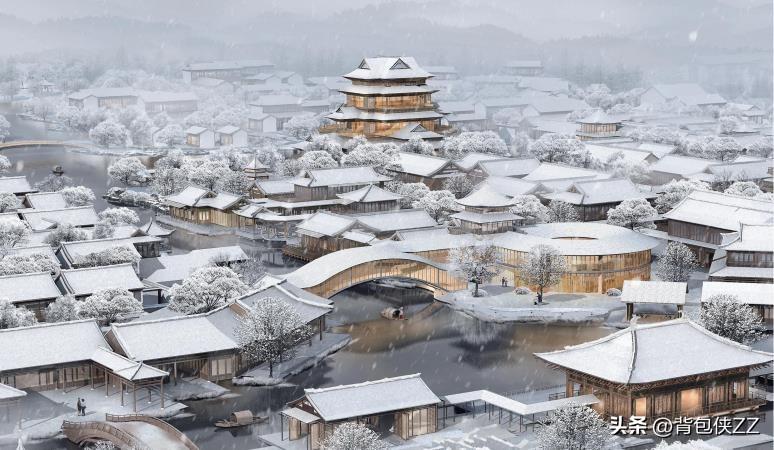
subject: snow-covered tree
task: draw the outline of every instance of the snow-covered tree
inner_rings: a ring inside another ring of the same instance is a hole
[[[342,146],[328,134],[318,134],[313,136],[306,150],[307,152],[314,151],[323,151],[328,153],[337,163],[343,155]]]
[[[317,150],[319,151],[309,151],[303,154],[296,162],[296,166],[293,171],[321,169],[332,168],[338,167],[337,161],[326,151]]]
[[[5,192],[0,192],[0,213],[17,210],[22,207],[22,203],[13,193]]]
[[[438,221],[446,217],[449,213],[460,209],[453,193],[447,190],[437,190],[433,191],[430,191],[417,201],[412,204],[412,208],[423,208],[434,220]]]
[[[572,204],[559,200],[551,200],[548,206],[549,214],[549,222],[555,223],[560,222],[574,222],[579,221],[579,215],[577,209]]]
[[[689,279],[691,272],[698,267],[698,262],[696,256],[692,250],[684,244],[677,242],[669,242],[661,256],[658,260],[656,266],[656,274],[662,281],[681,282],[685,282]]]
[[[96,291],[95,293],[85,299],[79,304],[78,311],[79,318],[93,318],[105,323],[109,324],[121,318],[142,313],[142,303],[138,300],[127,290],[119,288],[110,288]]]
[[[248,288],[234,271],[226,267],[203,267],[196,270],[179,284],[175,284],[169,291],[169,309],[188,315],[208,312],[223,305],[228,301],[247,292]]]
[[[41,181],[35,184],[35,188],[42,192],[55,192],[59,191],[64,188],[73,185],[73,181],[71,178],[64,175],[49,174]]]
[[[125,157],[119,159],[108,167],[108,174],[111,180],[121,183],[125,186],[128,186],[141,183],[147,179],[148,175],[147,169],[137,157]]]
[[[238,195],[243,195],[247,194],[253,185],[253,181],[246,173],[242,172],[230,171],[224,175],[217,185],[218,190],[221,191]]]
[[[246,260],[234,263],[231,266],[232,270],[236,273],[245,284],[249,286],[253,286],[257,282],[267,273],[266,269],[258,254],[248,255],[250,256]]]
[[[516,126],[522,121],[523,117],[519,109],[515,108],[503,108],[495,113],[492,117],[495,124],[502,126]]]
[[[159,195],[164,196],[175,194],[181,191],[189,184],[187,170],[180,168],[166,168],[156,169],[151,185],[152,191]]]
[[[118,246],[90,253],[76,259],[75,264],[81,267],[95,267],[129,263],[136,264],[140,261],[141,257],[134,249],[127,246]]]
[[[699,315],[699,321],[704,328],[713,333],[743,344],[751,344],[763,337],[764,326],[760,315],[750,305],[740,302],[736,295],[718,294],[709,297],[707,302],[703,302]]]
[[[547,450],[559,449],[574,450],[593,450],[605,448],[612,439],[608,424],[592,409],[586,406],[574,404],[570,404],[554,411],[549,420],[540,427],[537,432],[537,437],[539,448]]]
[[[247,157],[237,148],[228,146],[222,149],[219,153],[216,158],[222,160],[231,171],[240,172],[244,169],[248,162]]]
[[[412,205],[420,200],[430,192],[429,187],[423,183],[403,183],[397,180],[388,182],[386,186],[386,189],[403,197],[400,201],[401,207],[407,208],[412,207]]]
[[[60,296],[46,307],[45,314],[46,321],[51,323],[78,320],[80,317],[78,313],[80,302],[75,299],[73,295],[69,294]]]
[[[34,325],[37,321],[33,312],[23,307],[17,308],[14,304],[10,303],[8,299],[0,298],[0,329],[5,329],[21,327]]]
[[[521,195],[513,198],[514,204],[509,210],[514,214],[523,217],[525,222],[531,224],[548,222],[550,217],[550,210],[540,202],[540,201],[536,196],[527,194],[529,195]]]
[[[734,132],[741,124],[741,120],[736,116],[732,116],[726,115],[718,118],[718,134],[730,134]]]
[[[757,156],[765,158],[771,158],[772,154],[774,151],[774,139],[770,136],[762,136],[747,145],[747,154],[750,155]]]
[[[112,145],[125,145],[127,139],[129,135],[128,130],[121,124],[111,119],[108,119],[98,124],[89,131],[89,137],[94,143],[102,147],[108,148]]]
[[[527,155],[529,151],[529,148],[532,144],[532,140],[527,133],[521,131],[517,131],[513,136],[511,142],[511,146],[510,151],[511,155],[515,157],[519,157]]]
[[[48,244],[55,249],[59,247],[62,242],[69,242],[85,240],[88,238],[86,232],[79,228],[75,227],[71,224],[67,223],[59,223],[55,229],[48,234],[44,240],[44,242]]]
[[[583,142],[573,136],[551,133],[542,135],[539,139],[533,142],[529,148],[529,151],[534,157],[542,162],[553,163],[561,163],[587,167],[591,166],[591,157]]]
[[[25,243],[29,240],[30,230],[26,224],[20,220],[15,218],[0,218],[0,259],[6,255],[14,247]]]
[[[473,297],[479,297],[479,285],[488,281],[498,273],[498,265],[500,261],[498,248],[489,242],[474,245],[455,248],[451,249],[449,253],[449,263],[454,274],[474,283],[474,287]]]
[[[546,288],[553,286],[560,283],[562,277],[568,270],[566,259],[556,248],[549,245],[541,244],[531,248],[525,260],[520,266],[520,270],[521,278],[525,280],[528,285],[537,287],[538,298],[542,301],[543,294]]]
[[[0,260],[0,276],[42,272],[52,273],[59,268],[58,264],[54,262],[50,256],[43,253],[32,253],[34,254],[22,255],[15,254],[6,256]]]
[[[443,183],[443,189],[447,190],[453,193],[456,198],[462,198],[468,195],[473,190],[473,184],[469,176],[462,174],[456,174],[447,178]]]
[[[10,134],[10,128],[11,126],[9,122],[6,118],[5,116],[0,114],[0,142],[3,142]]]
[[[633,129],[626,135],[631,139],[638,142],[651,142],[677,145],[684,141],[685,141],[685,136],[677,130],[666,127],[638,127]]]
[[[95,239],[111,238],[115,231],[115,227],[125,225],[136,225],[139,221],[139,217],[136,212],[126,207],[116,207],[106,209],[99,213],[99,221],[95,225],[93,234]]]
[[[273,376],[274,365],[283,355],[291,357],[295,347],[299,342],[309,337],[312,331],[292,306],[280,299],[273,297],[266,297],[257,301],[252,309],[241,320],[236,330],[237,338],[242,356],[248,362],[254,364],[265,361],[269,366],[269,377]]]
[[[710,190],[709,184],[696,180],[672,180],[663,187],[663,191],[655,200],[656,207],[659,213],[664,213],[669,211],[678,203],[688,196],[693,190]]]
[[[209,190],[214,190],[220,180],[228,174],[230,170],[225,161],[221,159],[209,159],[205,160],[189,160],[184,169],[188,172],[188,178],[190,182]]]
[[[0,176],[3,176],[7,174],[12,166],[12,165],[9,159],[4,155],[0,155]]]
[[[607,215],[608,216],[607,223],[610,224],[630,228],[633,230],[637,228],[655,228],[652,219],[658,214],[655,208],[653,208],[647,200],[641,198],[639,199],[629,199],[625,200],[615,207],[608,210]]]
[[[162,111],[154,116],[152,120],[154,125],[159,128],[162,129],[172,122],[171,118],[166,111]]]
[[[749,181],[736,181],[723,191],[726,194],[737,195],[739,196],[752,197],[752,198],[760,196],[763,192],[756,183]]]
[[[506,144],[494,131],[484,131],[478,132],[472,131],[470,132],[463,132],[456,136],[446,138],[443,142],[442,147],[443,154],[448,158],[456,160],[461,158],[470,153],[480,153],[493,154],[501,156],[508,156],[509,152]]]
[[[731,161],[741,154],[742,150],[742,146],[733,138],[727,137],[715,137],[708,143],[704,149],[704,157],[722,161]]]
[[[390,143],[378,143],[378,144],[366,142],[357,146],[341,158],[341,166],[370,166],[380,173],[385,173],[386,170],[393,170],[399,168],[398,148],[396,144]]]
[[[433,145],[424,141],[421,137],[417,136],[412,136],[407,142],[403,143],[399,146],[399,151],[402,152],[419,154],[428,155],[434,155],[434,149]]]
[[[290,135],[299,139],[307,139],[311,136],[317,133],[317,130],[320,126],[320,120],[312,113],[303,113],[292,117],[286,122],[283,128]]]
[[[385,450],[389,446],[379,439],[379,435],[370,429],[365,424],[354,422],[346,422],[336,427],[333,433],[321,442],[320,446],[321,450]]]
[[[650,176],[650,169],[648,163],[644,161],[636,162],[627,162],[623,152],[617,152],[608,157],[604,164],[604,170],[612,175],[616,178],[627,178],[634,183],[643,183],[649,180]]]
[[[133,145],[145,147],[153,144],[152,140],[154,128],[155,127],[153,122],[147,115],[143,114],[143,115],[136,117],[127,127],[129,135],[132,141]]]
[[[172,150],[168,150],[165,156],[161,157],[156,161],[154,166],[156,170],[167,169],[172,168],[179,169],[183,168],[190,163],[190,158],[184,154],[181,150],[177,149]]]
[[[69,186],[64,188],[59,191],[62,196],[63,196],[68,207],[75,207],[89,205],[93,203],[95,199],[94,191],[84,186]]]
[[[155,138],[158,143],[168,148],[177,146],[183,144],[185,141],[185,133],[183,129],[179,124],[172,123],[167,125],[166,125],[160,130],[156,134]]]

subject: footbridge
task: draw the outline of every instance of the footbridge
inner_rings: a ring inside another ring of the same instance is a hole
[[[72,442],[81,446],[98,441],[108,441],[112,443],[118,448],[124,450],[136,449],[145,450],[167,449],[172,450],[198,450],[197,446],[186,436],[174,427],[161,419],[143,415],[118,415],[106,414],[105,421],[63,421],[62,429],[66,437]]]
[[[448,292],[464,289],[467,285],[466,280],[454,276],[447,264],[440,263],[418,255],[403,252],[389,245],[390,244],[352,248],[331,253],[314,260],[285,276],[288,282],[326,299],[348,288],[362,283],[385,278],[401,279],[411,281],[433,292],[436,297],[443,295]]]
[[[70,142],[55,140],[13,140],[15,141],[0,142],[0,150],[5,149],[12,148],[25,147],[48,146],[61,146],[79,148],[84,148],[84,146],[82,145]]]

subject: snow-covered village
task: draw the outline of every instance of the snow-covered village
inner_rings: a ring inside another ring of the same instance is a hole
[[[774,447],[774,221],[773,101],[774,7],[770,0],[615,1],[529,0],[365,0],[360,2],[183,0],[0,0],[0,450],[94,449],[200,450],[650,450],[770,449]]]

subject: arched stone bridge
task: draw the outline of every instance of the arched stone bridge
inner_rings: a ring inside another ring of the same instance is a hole
[[[78,144],[63,141],[51,140],[16,140],[14,141],[0,142],[0,150],[10,148],[24,147],[47,146],[63,146],[68,147],[83,148],[83,146]]]
[[[454,276],[450,271],[449,266],[420,256],[399,251],[388,244],[380,245],[347,249],[328,254],[314,260],[285,276],[289,282],[319,296],[328,298],[350,287],[370,281],[387,278],[403,279],[418,283],[423,287],[434,292],[435,297],[451,291],[464,289],[467,285],[467,281]]]
[[[121,450],[153,450],[157,449],[182,450],[198,450],[197,446],[186,436],[174,427],[161,419],[143,415],[116,415],[106,414],[104,421],[93,420],[89,421],[63,421],[62,430],[67,438],[72,442],[82,446],[92,442],[101,441],[109,441]]]

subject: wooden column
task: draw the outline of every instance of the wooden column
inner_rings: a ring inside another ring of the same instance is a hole
[[[89,369],[91,384],[91,388],[93,391],[95,387],[94,380],[94,369],[93,364],[90,364]]]
[[[627,322],[632,320],[633,314],[633,303],[626,303],[626,319],[625,319]]]
[[[161,408],[163,411],[164,407],[164,397],[163,390],[164,382],[163,377],[160,381],[160,392]]]
[[[136,414],[137,410],[137,398],[136,393],[137,389],[136,385],[133,384],[132,386],[133,398],[133,410]]]
[[[124,387],[123,382],[119,382],[120,386],[121,396],[121,406],[124,406]]]
[[[105,396],[108,397],[109,395],[109,375],[106,370],[104,373],[105,383]]]

